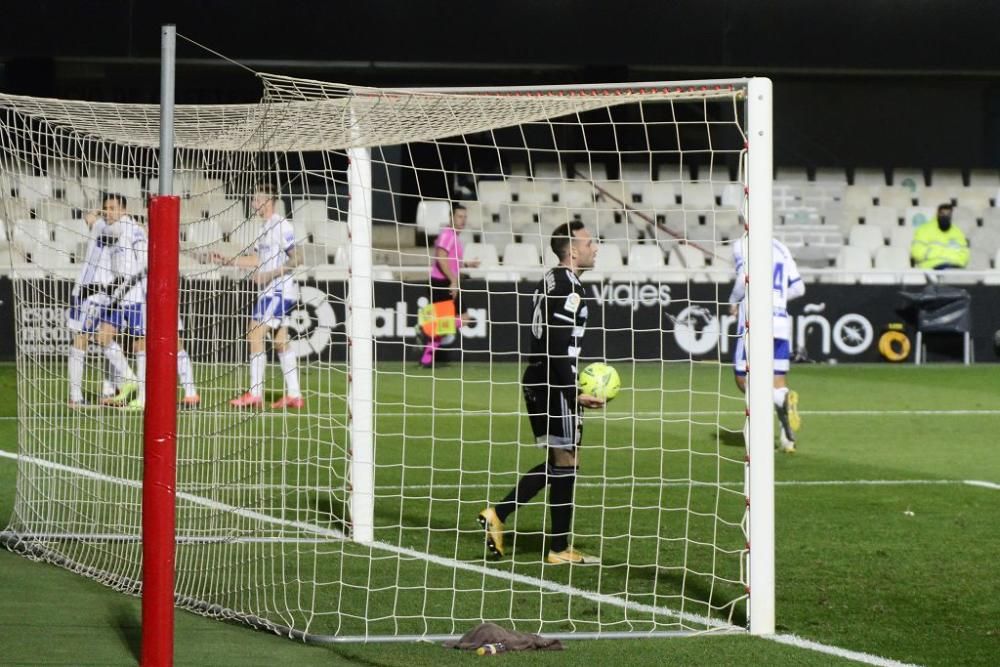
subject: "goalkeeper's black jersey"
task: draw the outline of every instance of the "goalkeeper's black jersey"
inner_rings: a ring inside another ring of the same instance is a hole
[[[569,269],[561,265],[548,271],[534,291],[531,328],[531,347],[528,362],[546,366],[548,384],[553,387],[567,389],[576,387],[578,370],[577,366],[588,316],[584,289],[578,277]]]

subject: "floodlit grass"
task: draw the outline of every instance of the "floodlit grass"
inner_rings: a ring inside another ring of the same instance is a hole
[[[179,518],[186,541],[178,549],[178,578],[200,599],[263,615],[319,634],[462,633],[484,617],[530,631],[697,629],[700,617],[743,624],[745,612],[738,581],[742,498],[741,403],[726,369],[710,364],[619,365],[625,389],[604,413],[587,413],[574,529],[581,548],[602,552],[604,566],[587,568],[543,567],[545,514],[542,503],[523,507],[508,527],[512,555],[498,563],[486,558],[474,514],[506,493],[521,471],[541,461],[522,415],[517,365],[457,364],[428,371],[383,362],[376,388],[376,540],[393,548],[363,548],[335,537],[350,526],[344,445],[347,405],[322,395],[345,393],[343,369],[304,372],[310,407],[305,415],[236,416],[224,407],[245,370],[199,367],[206,407],[180,419]],[[801,393],[804,422],[798,455],[776,457],[778,630],[848,649],[921,664],[991,664],[1000,647],[1000,583],[988,568],[1000,546],[996,488],[965,485],[962,480],[1000,481],[1000,458],[994,446],[1000,419],[996,366],[969,367],[806,366],[793,368],[792,383]],[[65,392],[60,365],[28,367],[34,396],[22,426],[41,457],[73,468],[101,470],[105,476],[80,485],[77,474],[45,468],[20,483],[47,484],[63,496],[61,519],[77,533],[89,525],[134,534],[139,492],[121,481],[139,479],[138,417],[98,409],[70,413],[62,404]],[[15,663],[106,664],[128,662],[138,640],[138,602],[59,569],[0,553],[0,623],[16,640],[5,642],[5,659]],[[422,664],[466,657],[422,645],[312,648],[184,613],[178,616],[178,661],[193,664],[365,661],[375,664]],[[627,653],[634,664],[754,664],[830,664],[835,658],[744,636],[570,643],[574,656],[602,665]],[[101,543],[63,545],[70,558],[138,578],[137,544]],[[0,517],[8,516],[13,500],[15,462],[0,458]],[[15,451],[16,420],[0,420],[0,448]],[[554,664],[566,655],[515,656],[523,664]],[[14,368],[0,367],[0,390],[14,394]],[[92,661],[50,639],[93,651]],[[264,543],[239,540],[249,536],[274,538]],[[906,484],[858,484],[864,480]],[[12,401],[1,414],[14,415]]]

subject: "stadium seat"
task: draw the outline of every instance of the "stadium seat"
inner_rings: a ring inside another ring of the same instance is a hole
[[[822,220],[819,214],[815,208],[807,207],[786,209],[781,217],[782,224],[788,226],[818,225],[822,224]]]
[[[622,256],[618,248],[613,245],[603,243],[598,246],[598,251],[595,261],[594,270],[607,273],[621,271],[624,266]]]
[[[976,247],[971,247],[969,262],[966,269],[977,271],[988,271],[991,267],[991,258],[996,248]]]
[[[980,187],[989,188],[994,190],[1000,187],[1000,170],[992,169],[971,169],[969,176],[969,187]]]
[[[229,237],[229,241],[237,247],[240,253],[251,252],[256,247],[259,231],[259,225],[255,219],[243,221],[230,232]]]
[[[857,186],[871,186],[882,187],[887,185],[885,169],[879,168],[859,167],[854,169],[852,185]]]
[[[689,269],[698,269],[706,267],[705,252],[688,244],[677,244],[672,247],[667,259],[666,265],[670,267]]]
[[[692,182],[686,181],[681,183],[680,191],[682,204],[685,210],[710,211],[714,209],[716,204],[714,191],[711,182]]]
[[[142,198],[142,189],[140,180],[136,178],[113,177],[115,178],[109,178],[104,188],[108,192],[118,193],[126,197],[129,207],[134,209],[138,205]]]
[[[846,185],[848,182],[846,170],[839,167],[817,167],[815,171],[815,176],[814,180],[819,183],[830,183]]]
[[[349,227],[347,223],[335,221],[327,221],[327,222],[313,225],[312,230],[312,237],[314,242],[335,248],[344,247],[348,245],[349,235]]]
[[[850,186],[845,189],[844,198],[844,206],[849,209],[862,210],[874,205],[874,197],[872,187],[865,185]]]
[[[38,243],[33,248],[31,252],[31,262],[43,268],[47,271],[52,271],[58,269],[70,269],[74,273],[78,272],[79,267],[76,267],[77,271],[73,271],[73,254],[50,243]]]
[[[934,186],[930,186],[920,190],[917,194],[918,205],[936,207],[943,203],[950,203],[954,204],[961,195],[962,187]]]
[[[896,209],[882,206],[875,206],[865,210],[863,215],[866,226],[880,229],[884,237],[888,236],[892,228],[899,226],[899,214]],[[853,229],[856,225],[848,229]]]
[[[540,211],[537,206],[511,203],[502,205],[499,210],[500,212],[499,216],[500,224],[511,229],[515,233],[519,233],[523,230],[529,230],[538,223],[536,218],[540,216]],[[487,223],[482,226],[484,230],[490,225]]]
[[[677,183],[684,181],[689,181],[693,179],[692,166],[690,163],[683,163],[666,162],[656,164],[655,175],[656,180]]]
[[[874,268],[883,270],[904,271],[911,268],[910,261],[909,247],[888,246],[884,246],[876,249],[874,257]]]
[[[481,263],[475,268],[462,269],[472,277],[480,279],[485,278],[488,272],[495,269],[500,266],[499,258],[496,248],[490,244],[478,243],[470,243],[464,249],[464,260],[468,261],[477,260]]]
[[[514,242],[506,245],[502,254],[504,266],[517,267],[532,267],[541,266],[539,249],[538,246],[532,243]]]
[[[347,280],[349,275],[348,267],[331,264],[324,264],[313,267],[311,272],[313,279],[319,282],[339,282]]]
[[[517,196],[517,204],[525,206],[540,206],[551,205],[554,201],[554,195],[555,189],[552,185],[558,185],[558,182],[551,182],[534,180],[530,184],[520,187]]]
[[[555,213],[565,215],[564,219],[582,221],[591,231],[596,228],[598,220],[598,210],[590,206],[590,208],[580,208],[561,210],[557,210]],[[562,219],[556,218],[546,218],[545,222],[554,222],[558,220],[560,225]]]
[[[221,241],[222,237],[222,231],[217,221],[213,219],[201,220],[189,224],[185,224],[181,226],[182,239],[199,246],[204,246]]]
[[[483,231],[480,236],[480,242],[494,247],[498,254],[506,245],[515,241],[514,235],[512,229],[508,226],[501,223],[488,223],[484,225]]]
[[[964,231],[969,230],[978,225],[978,216],[977,212],[970,208],[963,206],[956,206],[953,210],[952,216],[954,224]]]
[[[869,272],[872,267],[871,255],[866,249],[849,246],[842,247],[835,261],[835,267],[842,272],[833,275],[826,281],[840,284],[854,284],[858,279],[860,274]]]
[[[464,201],[460,203],[466,207],[467,215],[467,219],[466,230],[481,231],[486,221],[486,215],[480,202],[476,201]]]
[[[1000,228],[1000,208],[988,208],[983,211],[982,221],[984,227]],[[970,230],[963,230],[967,232]]]
[[[621,258],[627,257],[630,247],[638,242],[640,236],[638,230],[635,226],[628,222],[620,222],[610,226],[601,227],[599,237],[605,250],[605,254],[612,247],[617,248]]]
[[[652,209],[663,209],[680,208],[676,200],[676,194],[680,187],[675,190],[675,184],[668,182],[651,182],[643,184],[641,191],[641,208]]]
[[[48,225],[53,244],[58,247],[66,249],[70,253],[75,255],[77,243],[87,242],[89,238],[89,230],[83,219],[64,219],[52,221]],[[4,238],[2,235],[2,229],[0,229],[0,238]]]
[[[1000,225],[995,224],[985,225],[964,229],[971,248],[981,249],[991,253],[1000,247]]]
[[[875,196],[878,200],[878,206],[901,209],[914,205],[916,194],[905,188],[892,187],[880,189]]]
[[[923,169],[913,168],[894,168],[892,171],[892,185],[896,187],[906,188],[912,192],[916,192],[927,186]]]
[[[909,252],[914,233],[914,227],[910,226],[897,226],[891,230],[889,238],[889,245],[892,247],[905,249]]]
[[[977,217],[981,217],[983,212],[991,207],[991,199],[996,195],[996,187],[990,190],[978,187],[970,186],[958,192],[957,199],[957,204],[962,207],[970,209],[977,212]]]
[[[298,245],[302,255],[302,259],[305,266],[310,267],[322,265],[328,263],[329,259],[329,249],[325,244],[313,243],[303,243]],[[334,255],[337,253],[334,248]]]
[[[864,285],[893,285],[900,282],[907,284],[920,283],[924,282],[923,276],[910,273],[910,253],[908,248],[890,247],[886,246],[875,250],[875,262],[874,267],[881,273],[869,273],[861,275],[860,282]]]
[[[737,211],[742,209],[744,204],[744,186],[740,183],[723,183],[714,185],[715,193],[720,203],[720,208],[730,209]]]
[[[49,221],[69,219],[73,217],[73,208],[64,201],[53,199],[39,201],[35,206],[35,217]]]
[[[716,210],[713,214],[709,214],[706,221],[706,226],[712,231],[715,241],[731,240],[739,238],[743,235],[744,228],[739,219],[739,214],[734,210]]]
[[[559,205],[570,208],[579,208],[594,207],[595,189],[589,182],[575,181],[565,181],[560,183],[556,193],[557,201]]]
[[[417,228],[429,237],[433,237],[437,236],[442,228],[451,224],[451,206],[449,202],[438,200],[423,200],[418,203],[416,214],[416,222]]]
[[[713,252],[711,259],[711,265],[707,273],[709,280],[718,283],[724,283],[731,282],[734,276],[733,255],[733,242],[719,243],[712,248]]]
[[[617,210],[621,210],[625,207],[632,204],[636,196],[641,194],[641,184],[616,180],[602,180],[596,182],[596,205],[601,208]]]
[[[851,228],[848,238],[848,246],[854,248],[862,250],[868,253],[869,257],[879,248],[884,246],[884,236],[883,231],[878,226],[864,225],[856,225]]]
[[[965,184],[962,169],[944,168],[931,169],[931,176],[930,185],[934,187],[963,188]]]
[[[936,217],[936,207],[930,206],[912,206],[905,208],[903,216],[903,226],[915,228]]]
[[[645,163],[640,164],[626,163],[622,163],[620,171],[620,179],[624,182],[632,184],[643,184],[653,181],[653,172],[650,165]]]
[[[667,269],[662,275],[658,276],[659,280],[670,282],[706,282],[709,278],[703,270],[706,265],[704,252],[688,244],[673,244],[667,256],[666,265]]]
[[[293,199],[290,218],[296,225],[303,224],[308,226],[314,223],[323,223],[327,221],[328,217],[328,208],[326,199]]]
[[[658,245],[650,244],[633,245],[629,250],[628,263],[628,270],[634,274],[636,280],[648,279],[663,272],[665,268],[665,264],[663,252]]]
[[[608,179],[607,167],[604,164],[591,162],[579,162],[572,165],[573,172],[571,176],[577,178],[596,181]]]
[[[787,166],[776,168],[775,177],[775,181],[784,183],[797,182],[803,182],[808,181],[808,173],[806,167],[794,167]]]
[[[48,176],[18,175],[13,182],[16,189],[18,198],[26,202],[32,207],[36,206],[39,202],[53,198],[53,190],[52,183]]]
[[[534,179],[549,179],[553,180],[566,178],[567,176],[564,171],[563,166],[558,162],[536,162],[531,165],[532,175]]]
[[[477,184],[478,198],[483,210],[484,216],[488,216],[499,215],[501,206],[512,201],[512,193],[510,184],[506,181],[494,180],[480,180]]]

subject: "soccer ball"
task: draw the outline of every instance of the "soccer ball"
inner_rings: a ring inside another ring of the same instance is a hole
[[[579,377],[579,385],[582,392],[608,401],[616,397],[621,389],[621,382],[618,372],[612,367],[604,363],[598,362],[591,364],[584,368]]]

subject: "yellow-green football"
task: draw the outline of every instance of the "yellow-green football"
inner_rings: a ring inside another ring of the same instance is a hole
[[[613,367],[601,362],[595,362],[585,367],[579,376],[579,385],[582,392],[608,401],[616,397],[621,389],[621,381],[618,373]]]

